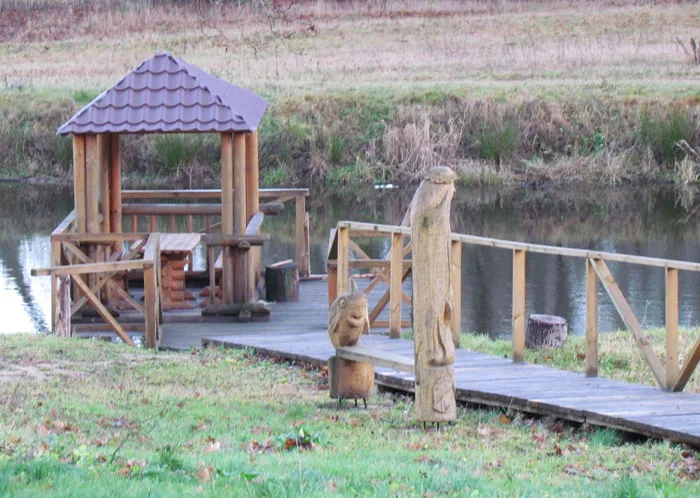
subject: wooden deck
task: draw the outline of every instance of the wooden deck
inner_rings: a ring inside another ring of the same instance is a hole
[[[460,349],[457,353],[455,363],[457,399],[461,401],[515,409],[568,420],[615,428],[648,436],[687,443],[700,448],[700,393],[668,393],[657,388],[601,378],[587,378],[583,375],[536,365],[517,365],[507,359]],[[232,347],[246,347],[292,360],[324,365],[334,351],[327,335],[328,306],[325,281],[301,282],[299,303],[274,303],[270,323],[164,323],[164,345],[173,348],[186,348],[202,344]],[[372,334],[363,338],[363,344],[411,358],[413,354],[413,341]],[[409,392],[413,391],[413,375],[377,367],[376,378],[378,385]]]

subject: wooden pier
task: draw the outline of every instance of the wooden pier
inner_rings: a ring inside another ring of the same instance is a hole
[[[570,421],[614,428],[647,436],[681,442],[700,447],[700,394],[685,392],[667,392],[661,389],[549,368],[544,366],[515,363],[510,359],[458,349],[455,361],[457,399],[462,402],[481,404],[559,418]],[[321,366],[335,353],[327,334],[327,283],[323,281],[306,281],[300,283],[300,301],[295,303],[279,303],[272,306],[274,321],[257,323],[165,323],[162,343],[166,348],[182,349],[203,345],[247,348],[293,361],[302,361]],[[413,342],[406,339],[390,339],[383,328],[382,333],[363,336],[362,344],[375,351],[400,355],[408,365],[413,363]],[[413,374],[385,368],[376,367],[376,383],[381,386],[413,393]],[[410,281],[403,288],[410,291]]]

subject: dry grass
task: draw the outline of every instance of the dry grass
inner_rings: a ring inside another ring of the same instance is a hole
[[[0,20],[0,85],[88,87],[101,88],[112,83],[142,59],[165,48],[225,78],[264,92],[301,92],[368,87],[461,88],[478,93],[558,94],[562,92],[692,94],[700,68],[691,64],[674,39],[695,36],[700,19],[700,6],[695,2],[675,4],[644,2],[533,2],[433,1],[305,2],[281,16],[245,5],[239,9],[236,2],[218,3],[198,7],[179,4],[142,9],[142,2],[101,2],[98,7],[69,1],[48,3],[59,6],[34,12],[18,9],[5,12]],[[9,6],[27,2],[3,2]]]

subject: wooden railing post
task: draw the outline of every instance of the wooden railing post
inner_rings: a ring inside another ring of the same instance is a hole
[[[451,324],[452,336],[455,348],[459,348],[461,339],[461,312],[462,258],[462,246],[461,242],[452,240],[451,243],[451,277],[452,297]]]
[[[513,351],[513,362],[518,363],[524,362],[525,337],[525,298],[526,294],[525,273],[526,268],[525,261],[526,252],[523,250],[514,250],[513,254],[512,311],[512,329]]]
[[[309,276],[309,269],[308,262],[309,262],[307,246],[305,239],[306,202],[305,196],[302,194],[297,194],[295,197],[295,256],[298,267],[299,275],[305,277]]]
[[[159,305],[160,298],[158,281],[160,270],[160,238],[159,234],[155,233],[150,236],[144,252],[144,260],[149,260],[154,263],[144,268],[144,288],[145,330],[144,337],[145,347],[150,348],[158,348],[158,332],[160,321],[160,314]]]
[[[665,346],[666,354],[665,383],[666,390],[673,390],[678,379],[679,371],[678,344],[679,311],[678,296],[678,269],[667,267],[665,273],[665,306],[666,340]]]
[[[52,274],[51,279],[51,327],[53,333],[57,333],[58,326],[58,315],[60,308],[60,296],[58,291],[59,289],[58,281],[56,276]],[[51,250],[50,257],[51,266],[57,266],[61,264],[61,244],[60,240],[57,240],[52,237],[50,243]]]
[[[585,364],[585,375],[588,377],[597,377],[598,373],[598,279],[592,260],[588,259],[586,261],[586,341]]]
[[[338,296],[346,292],[348,288],[349,272],[349,228],[346,226],[338,226],[337,241],[337,285],[336,287],[337,291],[336,295]]]
[[[403,262],[403,236],[399,232],[392,235],[392,240],[390,264],[390,338],[399,338],[401,333],[401,315]]]

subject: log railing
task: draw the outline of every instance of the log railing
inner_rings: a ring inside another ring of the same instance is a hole
[[[452,263],[453,295],[452,326],[456,344],[461,326],[461,244],[484,246],[513,251],[512,283],[513,287],[512,314],[512,356],[514,362],[523,362],[525,343],[526,253],[534,253],[556,255],[584,259],[586,266],[586,337],[585,374],[590,377],[598,376],[598,283],[602,285],[634,339],[660,387],[670,391],[682,391],[700,361],[700,339],[695,343],[682,365],[679,360],[678,347],[679,308],[678,291],[678,271],[700,272],[700,263],[519,242],[454,233],[451,238],[453,259]],[[389,279],[389,288],[379,302],[382,308],[391,303],[389,324],[391,337],[398,337],[402,324],[400,319],[401,300],[409,302],[401,289],[401,283],[410,270],[410,260],[404,260],[411,245],[404,245],[404,240],[410,237],[410,227],[342,221],[338,223],[330,239],[328,258],[328,281],[330,302],[347,287],[351,268],[377,267],[389,272],[374,279]],[[665,268],[665,309],[666,322],[665,363],[660,360],[606,263],[615,262]],[[389,260],[373,260],[361,251],[357,251],[351,237],[392,237]],[[351,252],[356,254],[358,259],[350,259]]]
[[[130,326],[117,322],[109,308],[109,302],[118,300],[143,315],[143,325],[137,327],[143,329],[145,346],[157,348],[161,337],[162,310],[159,233],[99,234],[72,233],[70,216],[51,234],[52,264],[49,268],[32,269],[33,276],[52,276],[52,329],[59,335],[71,336],[72,332],[71,317],[89,304],[111,330],[128,345],[135,345],[127,331]],[[142,271],[144,279],[144,303],[139,303],[124,288],[125,272]]]
[[[186,218],[186,231],[210,234],[216,233],[220,230],[221,204],[212,202],[221,199],[221,189],[198,189],[193,190],[122,190],[122,200],[127,201],[131,200],[140,202],[125,202],[122,206],[123,222],[130,225],[131,232],[138,232],[140,227],[152,232],[158,231],[159,225],[158,218],[169,218],[169,231],[175,233],[182,230],[178,230],[177,218]],[[259,198],[269,200],[259,206],[260,211],[266,215],[281,213],[286,202],[295,201],[295,256],[301,276],[308,276],[310,271],[309,228],[309,216],[306,210],[306,199],[309,194],[308,189],[296,188],[292,189],[259,189]],[[153,200],[170,201],[169,203],[144,203]],[[197,203],[176,203],[172,201],[201,201]],[[207,261],[209,267],[213,261]]]

